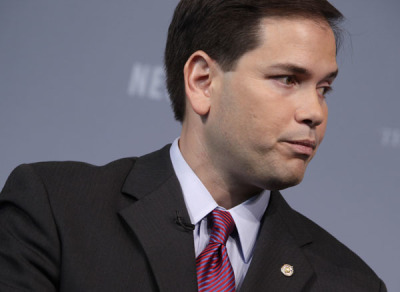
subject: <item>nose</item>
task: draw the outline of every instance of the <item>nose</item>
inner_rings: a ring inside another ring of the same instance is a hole
[[[311,128],[314,128],[323,123],[327,117],[327,107],[325,99],[319,95],[315,88],[313,91],[309,91],[305,93],[299,100],[299,106],[297,107],[296,114],[295,118],[298,123],[302,123],[307,125]]]

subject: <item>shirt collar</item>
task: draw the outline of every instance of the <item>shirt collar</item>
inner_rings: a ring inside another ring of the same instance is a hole
[[[213,210],[218,207],[218,205],[206,188],[184,159],[180,151],[178,143],[179,137],[173,143],[170,149],[170,155],[173,167],[182,189],[184,199],[190,218],[192,224],[197,224]],[[235,222],[239,237],[244,258],[246,262],[250,261],[260,225],[260,221],[268,205],[270,196],[269,191],[264,191],[257,195],[229,210]]]
[[[170,149],[170,155],[173,167],[182,189],[184,199],[190,218],[192,224],[197,224],[214,209],[218,206],[214,199],[203,184],[184,159],[179,149],[178,143],[179,137],[173,143]]]
[[[258,195],[253,197],[229,210],[235,222],[236,226],[238,232],[245,261],[247,262],[250,260],[257,237],[260,225],[260,221],[268,205],[270,196],[270,192],[265,190]]]

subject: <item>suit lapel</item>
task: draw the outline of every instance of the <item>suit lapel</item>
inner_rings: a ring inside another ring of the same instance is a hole
[[[127,179],[122,191],[138,200],[134,203],[120,212],[120,214],[138,238],[147,256],[159,288],[162,291],[177,291],[178,287],[182,291],[197,291],[194,244],[192,231],[185,229],[176,223],[177,212],[184,222],[190,223],[190,221],[182,195],[181,189],[172,167],[169,156],[169,145],[161,150],[139,158]]]
[[[119,213],[140,241],[149,261],[160,291],[178,291],[197,291],[195,256],[192,230],[186,230],[176,223],[177,212],[184,222],[190,222],[179,183],[175,175],[169,156],[169,145],[160,150],[139,158],[127,178],[122,190],[125,194],[134,197],[137,201]],[[252,261],[240,291],[301,291],[312,277],[314,272],[302,251],[302,247],[312,241],[311,237],[304,229],[297,217],[297,213],[289,207],[279,192],[272,192],[268,208],[263,218]],[[294,274],[290,277],[284,276],[280,269],[285,263],[294,266]]]
[[[311,237],[304,229],[297,217],[297,213],[289,207],[279,192],[272,192],[270,202],[266,212],[264,216],[255,248],[253,258],[240,291],[302,291],[307,283],[315,273],[302,251],[302,246],[308,244],[312,241]],[[288,264],[294,267],[294,273],[291,277],[286,276],[281,272],[281,268],[284,264]]]

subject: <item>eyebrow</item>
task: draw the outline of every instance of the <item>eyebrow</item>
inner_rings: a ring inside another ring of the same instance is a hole
[[[283,70],[289,72],[293,74],[298,74],[303,75],[308,77],[312,75],[310,71],[308,69],[289,63],[279,63],[281,64],[277,64],[270,66],[270,68]],[[322,80],[333,79],[335,79],[339,73],[338,69],[334,71],[327,74]]]

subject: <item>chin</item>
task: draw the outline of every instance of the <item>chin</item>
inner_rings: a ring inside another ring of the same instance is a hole
[[[297,185],[303,180],[304,174],[304,172],[302,175],[281,177],[276,177],[268,179],[268,182],[265,188],[266,189],[273,191],[277,191],[285,189]]]

